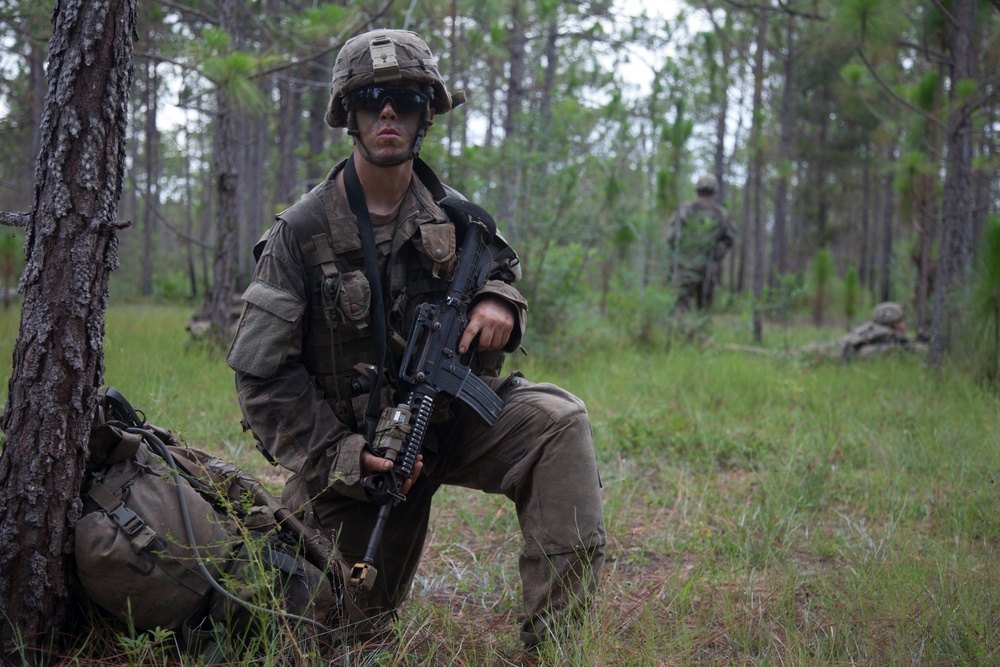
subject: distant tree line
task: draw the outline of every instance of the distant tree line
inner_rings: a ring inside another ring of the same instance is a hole
[[[741,238],[729,259],[724,283],[735,297],[766,304],[782,279],[806,280],[819,253],[829,251],[838,280],[854,271],[870,300],[906,301],[921,331],[945,346],[949,296],[969,276],[976,240],[997,203],[997,127],[1000,11],[978,0],[826,0],[771,3],[708,0],[686,4],[680,16],[667,20],[625,15],[609,0],[578,2],[431,0],[422,3],[279,0],[152,0],[141,8],[131,100],[128,171],[119,216],[134,223],[122,236],[121,268],[112,285],[121,295],[185,296],[207,302],[223,326],[232,294],[245,288],[253,269],[250,249],[276,212],[301,197],[349,148],[349,141],[323,124],[332,60],[347,37],[373,27],[407,27],[427,37],[452,88],[467,90],[469,103],[438,120],[424,151],[447,180],[494,212],[506,236],[521,252],[536,331],[551,331],[585,293],[633,293],[665,286],[663,225],[672,210],[692,194],[690,184],[699,172],[714,172],[722,185],[720,196],[737,220]],[[37,150],[51,3],[14,0],[0,7],[0,33],[10,46],[0,82],[3,103],[0,210],[27,208]],[[637,86],[621,66],[629,61],[651,85]]]

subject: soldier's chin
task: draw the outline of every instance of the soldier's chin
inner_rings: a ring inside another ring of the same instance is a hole
[[[376,145],[375,150],[371,151],[368,157],[368,161],[378,166],[391,166],[403,163],[410,159],[411,152],[409,147],[401,148],[398,146],[380,146]]]

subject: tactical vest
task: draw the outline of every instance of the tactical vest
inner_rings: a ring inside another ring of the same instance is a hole
[[[371,288],[364,274],[364,253],[355,217],[345,213],[344,201],[332,176],[278,216],[289,226],[302,253],[308,292],[301,361],[340,419],[355,431],[362,422],[370,382],[362,368],[375,360],[375,348],[370,321]],[[417,213],[401,211],[399,225],[410,225],[415,214],[420,225],[414,235],[393,252],[393,241],[379,243],[377,247],[384,301],[387,305],[387,355],[383,387],[394,387],[397,379],[398,360],[402,354],[416,308],[423,302],[438,300],[443,296],[456,263],[455,227],[450,221],[435,219],[418,209]],[[400,400],[390,394],[383,401]],[[254,251],[262,250],[265,236]]]

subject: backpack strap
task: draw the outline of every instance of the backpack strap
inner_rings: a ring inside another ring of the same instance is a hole
[[[88,496],[115,522],[130,541],[133,549],[138,553],[148,547],[156,538],[156,533],[131,509],[121,500],[113,495],[103,484],[95,481],[88,492]]]

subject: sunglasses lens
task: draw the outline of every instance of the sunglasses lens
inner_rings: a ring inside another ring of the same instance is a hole
[[[395,111],[399,114],[416,114],[423,111],[427,102],[427,97],[420,92],[406,88],[394,87],[369,86],[350,93],[345,99],[345,105],[348,111],[359,110],[376,113],[380,112],[386,102],[391,100]]]

